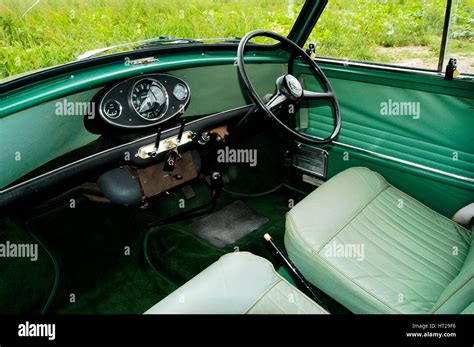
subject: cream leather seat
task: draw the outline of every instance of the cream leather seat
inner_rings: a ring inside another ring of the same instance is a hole
[[[144,313],[147,314],[271,314],[285,313],[292,314],[323,314],[327,312],[279,275],[274,269],[271,263],[267,260],[247,252],[225,254],[217,261]]]
[[[380,175],[366,168],[351,168],[337,175],[310,194],[289,211],[286,220],[285,246],[291,260],[309,281],[355,313],[466,313],[472,310],[474,298],[474,250],[471,232],[429,208],[391,185]]]

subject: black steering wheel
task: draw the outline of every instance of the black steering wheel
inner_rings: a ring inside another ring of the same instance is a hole
[[[341,117],[339,104],[330,82],[316,63],[296,44],[287,38],[270,31],[260,30],[253,30],[241,39],[238,48],[237,57],[238,69],[240,76],[248,91],[252,99],[258,107],[292,137],[303,142],[320,145],[329,143],[337,137],[341,129]],[[325,92],[317,92],[304,90],[298,79],[289,73],[279,77],[276,81],[276,93],[266,102],[259,96],[249,79],[246,71],[244,59],[245,49],[249,40],[256,37],[266,37],[274,39],[278,41],[296,55],[300,55],[309,66],[312,73],[325,89]],[[297,103],[303,98],[312,99],[325,99],[330,101],[333,107],[334,127],[331,135],[324,139],[308,135],[293,129],[277,117],[273,111],[279,108],[284,104],[288,102]]]

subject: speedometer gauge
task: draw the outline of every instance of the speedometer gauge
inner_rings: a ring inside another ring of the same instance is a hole
[[[130,102],[136,113],[145,120],[156,121],[166,113],[168,106],[168,95],[166,90],[161,83],[154,79],[150,78],[146,78],[136,82],[132,89]]]

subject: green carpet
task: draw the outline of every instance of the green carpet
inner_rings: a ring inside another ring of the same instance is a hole
[[[59,284],[48,313],[142,313],[168,294],[201,271],[224,254],[234,251],[234,247],[274,260],[263,240],[263,234],[269,232],[278,243],[283,244],[284,218],[289,199],[299,200],[298,194],[283,188],[273,193],[262,197],[238,197],[223,192],[215,208],[219,209],[239,198],[250,208],[268,218],[269,222],[227,248],[214,247],[191,232],[188,227],[193,218],[153,229],[149,237],[148,254],[156,272],[144,260],[143,243],[149,222],[183,211],[179,208],[182,195],[179,190],[172,194],[157,199],[145,209],[93,203],[79,198],[74,209],[67,205],[55,209],[28,221],[28,228],[41,238],[55,256],[60,269]],[[26,259],[2,261],[2,273],[6,275],[1,287],[0,313],[39,313],[46,302],[54,281],[52,262],[41,247],[38,262],[32,263]],[[20,220],[1,220],[0,236],[5,240],[29,243],[35,242],[28,233],[26,224]],[[208,201],[210,196],[208,185],[201,181],[192,185],[198,196],[186,202],[186,210],[198,206]]]
[[[178,286],[160,274],[155,272],[146,264],[143,254],[143,241],[147,224],[176,212],[182,194],[178,191],[173,194],[158,199],[146,209],[97,204],[83,199],[77,201],[75,208],[67,206],[58,208],[29,222],[31,229],[43,239],[53,251],[61,269],[60,284],[49,313],[142,313]],[[195,185],[199,197],[187,202],[187,208],[192,208],[206,201],[210,191],[204,183]]]
[[[55,313],[141,313],[177,287],[145,266],[142,252],[144,216],[137,216],[140,211],[113,206],[98,205],[81,200],[74,209],[61,208],[31,223],[32,229],[43,238],[55,255],[61,271],[58,291],[55,296],[50,312]]]
[[[47,300],[53,284],[54,275],[52,262],[43,248],[38,247],[38,257],[37,261],[32,261],[27,258],[0,258],[0,272],[2,277],[0,288],[0,313],[10,314],[17,313],[21,314],[32,313],[40,313]],[[34,244],[38,242],[31,236],[25,226],[11,219],[0,219],[0,243],[5,245],[7,241],[16,244]]]
[[[120,206],[94,203],[79,197],[73,209],[67,204],[42,213],[31,211],[24,217],[0,219],[0,242],[36,243],[31,233],[41,240],[52,253],[57,262],[60,272],[58,286],[47,313],[141,314],[160,300],[210,265],[222,255],[236,250],[248,251],[269,259],[277,269],[279,265],[263,239],[264,233],[270,233],[277,243],[283,247],[285,215],[289,208],[290,203],[295,204],[306,195],[283,187],[269,194],[256,197],[242,197],[224,191],[218,199],[216,211],[239,199],[255,212],[268,218],[268,222],[235,243],[224,248],[215,247],[192,232],[188,226],[199,217],[148,229],[148,224],[210,202],[210,189],[204,181],[198,180],[191,184],[197,196],[183,204],[183,195],[179,190],[153,199],[145,208]],[[1,259],[0,266],[2,281],[0,288],[0,313],[40,313],[47,303],[55,279],[53,263],[47,252],[40,246],[38,261],[32,262],[28,259]],[[203,156],[203,168],[207,167],[206,172],[218,171],[226,174],[230,180],[227,190],[242,193],[257,193],[267,191],[287,180],[289,168],[283,166],[283,151],[272,137],[256,136],[248,141],[245,147],[258,150],[259,165],[252,167],[245,165],[216,163],[213,153]],[[144,252],[144,240],[147,241],[147,258]]]

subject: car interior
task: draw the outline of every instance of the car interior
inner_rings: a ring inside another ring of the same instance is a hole
[[[447,314],[474,313],[474,250],[471,231],[474,214],[474,90],[472,80],[446,80],[434,74],[317,60],[303,45],[313,25],[301,25],[287,36],[259,28],[232,43],[176,45],[116,54],[76,62],[12,80],[1,85],[1,112],[0,239],[4,252],[12,252],[7,243],[39,244],[36,261],[5,258],[1,263],[0,308],[1,313],[100,314]],[[422,104],[418,117],[380,116],[381,103],[407,99]],[[316,23],[318,8],[307,2],[296,23]],[[263,37],[272,44],[258,44]]]

